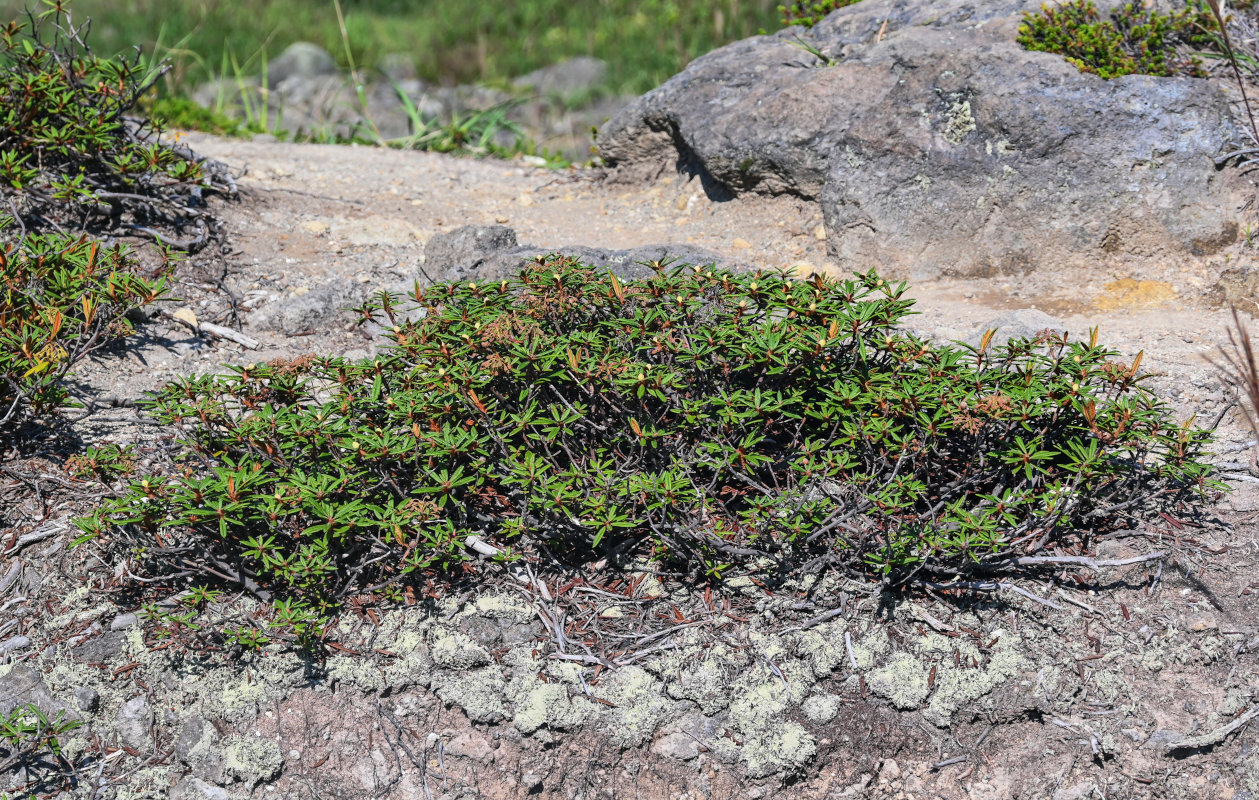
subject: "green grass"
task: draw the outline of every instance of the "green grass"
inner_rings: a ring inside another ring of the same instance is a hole
[[[387,52],[411,52],[421,78],[449,82],[502,81],[575,55],[594,55],[610,62],[610,90],[640,93],[660,84],[691,60],[727,42],[781,26],[775,0],[519,0],[511,3],[433,2],[429,0],[347,0],[343,3],[352,56],[357,65],[371,67]],[[71,5],[76,17],[91,16],[94,47],[107,54],[139,45],[161,56],[167,50],[177,65],[168,88],[185,89],[207,78],[222,61],[225,51],[257,72],[262,57],[273,57],[294,41],[307,40],[322,45],[346,66],[346,54],[332,0],[77,0]],[[13,18],[26,4],[4,0],[5,18]]]

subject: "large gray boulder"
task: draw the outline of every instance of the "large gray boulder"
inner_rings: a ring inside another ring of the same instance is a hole
[[[1231,170],[1218,170],[1213,160],[1240,139],[1228,99],[1208,80],[1133,76],[1108,81],[1079,71],[1057,55],[1025,51],[1015,40],[1022,12],[1039,9],[1040,0],[866,0],[831,14],[812,29],[794,28],[737,42],[712,52],[614,117],[598,136],[603,161],[627,179],[657,174],[670,165],[700,175],[716,192],[792,194],[822,203],[830,256],[845,267],[894,269],[914,277],[1016,273],[1038,268],[1211,253],[1237,237],[1238,184]],[[832,67],[800,47],[797,36],[835,63]]]

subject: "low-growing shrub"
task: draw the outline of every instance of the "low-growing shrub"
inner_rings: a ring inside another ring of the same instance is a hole
[[[466,547],[492,542],[503,559],[558,558],[569,562],[634,553],[684,566],[697,577],[718,578],[734,564],[769,559],[784,569],[814,571],[831,566],[903,583],[918,574],[949,575],[987,571],[1047,545],[1087,545],[1089,531],[1201,497],[1215,485],[1200,457],[1208,433],[1174,421],[1165,405],[1143,387],[1138,361],[1121,363],[1112,350],[1050,331],[1000,346],[933,345],[898,327],[913,303],[872,272],[844,281],[656,264],[652,278],[628,282],[560,256],[546,256],[505,282],[418,286],[410,301],[385,293],[360,311],[386,329],[389,343],[375,359],[353,361],[319,355],[234,368],[227,374],[185,378],[164,388],[148,404],[153,417],[180,430],[187,457],[168,474],[133,482],[127,494],[81,524],[86,532],[132,554],[136,570],[186,581],[238,583],[277,605],[275,626],[310,625],[347,596],[411,581],[433,585],[478,568]]]
[[[778,6],[778,10],[782,16],[782,22],[783,26],[803,25],[807,27],[811,27],[834,11],[854,4],[860,0],[792,0],[791,4]]]
[[[75,26],[64,3],[56,0],[42,13],[0,28],[0,204],[0,209],[15,216],[23,229],[99,229],[144,234],[191,248],[201,244],[214,232],[215,222],[204,206],[207,193],[235,191],[224,166],[201,159],[185,147],[160,141],[161,130],[148,121],[128,114],[165,70],[140,57],[106,59],[95,56],[85,42],[87,25]],[[196,233],[190,241],[178,239],[185,229]]]
[[[1138,3],[1130,3],[1111,11],[1108,19],[1103,19],[1091,0],[1074,0],[1058,5],[1044,5],[1039,13],[1025,13],[1016,40],[1029,50],[1059,54],[1079,69],[1109,79],[1131,74],[1142,74],[1165,77],[1180,75],[1202,77],[1206,74],[1198,57],[1181,52],[1185,48],[1215,48],[1218,26],[1208,9],[1194,0],[1181,11],[1161,14]]]
[[[0,254],[0,433],[32,417],[50,413],[66,401],[68,394],[63,378],[73,365],[89,354],[132,333],[126,313],[163,295],[171,267],[168,263],[150,276],[141,275],[130,251],[124,245],[109,246],[87,238],[51,233],[29,235],[5,246]],[[12,220],[0,220],[1,231]]]

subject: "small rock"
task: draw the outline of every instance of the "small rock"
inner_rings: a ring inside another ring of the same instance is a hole
[[[680,732],[665,735],[660,738],[652,745],[651,750],[656,754],[682,761],[686,761],[696,758],[699,754],[699,746],[692,736]]]
[[[995,318],[980,326],[974,334],[967,338],[967,343],[977,345],[988,330],[996,329],[992,342],[995,347],[1006,343],[1012,338],[1023,338],[1032,339],[1042,330],[1050,329],[1060,331],[1065,329],[1060,321],[1037,309],[1026,308],[1013,311]]]
[[[490,741],[484,737],[474,732],[468,732],[457,736],[444,746],[445,755],[468,758],[479,762],[486,763],[492,759],[494,751]]]
[[[332,75],[336,75],[338,71],[335,60],[324,48],[310,42],[295,42],[287,48],[276,58],[268,61],[266,78],[269,86],[274,87],[281,82],[291,78],[307,79]]]
[[[195,313],[190,309],[186,307],[182,307],[171,313],[172,317],[186,324],[194,330],[199,329],[199,322]]]
[[[140,622],[136,613],[128,612],[116,616],[111,622],[110,627],[110,631],[118,631],[133,627]]]
[[[208,783],[194,776],[189,775],[180,780],[170,791],[168,795],[169,800],[231,800],[231,796],[225,788]]]
[[[140,750],[146,751],[152,746],[151,736],[152,712],[145,696],[137,696],[125,702],[119,710],[117,716],[115,726],[123,743]]]
[[[74,694],[78,707],[85,712],[95,712],[99,706],[100,698],[99,692],[89,687],[79,687],[74,690]]]
[[[735,249],[749,249],[751,246],[748,241],[742,238],[736,238],[731,242],[731,246]]]
[[[893,759],[886,759],[882,765],[879,773],[881,782],[885,781],[890,782],[900,779],[901,775],[901,771],[898,763]]]
[[[820,224],[815,227],[813,232],[814,238],[820,241],[824,241],[828,238],[824,224]]]
[[[125,632],[119,631],[111,631],[98,636],[92,637],[72,648],[71,652],[77,658],[88,663],[103,663],[121,654],[125,644]]]
[[[514,80],[513,85],[522,88],[530,88],[543,95],[559,95],[563,96],[588,92],[606,83],[608,72],[608,64],[600,59],[588,56],[579,56],[531,72]]]
[[[221,738],[216,728],[208,721],[202,717],[192,716],[185,721],[180,729],[175,745],[175,754],[180,761],[189,766],[196,775],[211,781],[223,780],[223,773],[218,746]]]
[[[324,222],[316,220],[308,220],[300,223],[299,228],[308,233],[315,235],[319,235],[326,234],[330,229],[328,224]]]
[[[1185,625],[1190,631],[1201,632],[1218,628],[1218,622],[1214,615],[1206,613],[1189,616],[1186,618]]]
[[[527,208],[533,204],[533,199],[531,194],[527,193],[521,193],[518,198],[518,204]]]
[[[63,714],[66,719],[79,720],[79,715],[66,704],[53,696],[39,674],[28,665],[18,664],[0,678],[0,717],[7,716],[15,707],[29,703],[35,705],[41,713],[51,719]]]

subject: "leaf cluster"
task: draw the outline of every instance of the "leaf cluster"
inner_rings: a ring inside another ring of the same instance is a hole
[[[632,281],[552,254],[532,261],[511,281],[418,286],[409,297],[383,293],[361,309],[364,320],[383,326],[388,343],[374,359],[356,361],[320,356],[252,365],[170,383],[147,404],[157,421],[179,427],[187,458],[169,474],[141,479],[81,527],[136,556],[139,569],[192,583],[225,581],[273,603],[273,626],[312,633],[341,600],[364,592],[439,591],[441,584],[478,569],[467,549],[472,535],[497,547],[500,560],[554,558],[575,561],[643,553],[715,580],[734,564],[776,563],[784,570],[844,569],[902,582],[920,573],[953,575],[998,569],[1013,558],[1134,515],[1197,498],[1216,485],[1200,458],[1208,433],[1174,421],[1165,405],[1143,387],[1138,362],[1122,364],[1112,350],[1050,331],[1000,346],[933,345],[900,327],[913,302],[872,272],[841,281],[656,263],[647,279]]]
[[[1181,76],[1204,77],[1207,73],[1198,57],[1181,52],[1188,47],[1199,49],[1216,47],[1218,27],[1210,12],[1200,2],[1191,2],[1183,10],[1162,14],[1139,3],[1130,3],[1111,11],[1108,19],[1103,19],[1091,0],[1074,0],[1058,5],[1043,5],[1039,13],[1025,13],[1016,40],[1028,50],[1060,54],[1079,69],[1109,79],[1131,74],[1140,74],[1164,77]]]
[[[46,760],[49,753],[57,760],[56,772],[69,765],[63,757],[59,737],[81,726],[81,721],[66,718],[64,711],[51,720],[32,703],[18,704],[5,715],[0,715],[0,775],[23,768],[34,769],[50,767]]]
[[[58,233],[31,234],[5,244],[0,252],[0,429],[49,413],[65,403],[68,395],[63,379],[72,366],[91,353],[134,332],[126,314],[164,294],[172,267],[168,261],[148,277],[138,271],[136,259],[126,247]],[[0,220],[0,231],[13,224],[11,220]]]
[[[811,27],[834,11],[854,4],[860,0],[792,0],[791,4],[778,6],[778,10],[781,15],[781,20],[784,27],[799,25]]]
[[[24,229],[126,230],[175,242],[184,229],[196,232],[188,247],[202,244],[217,225],[205,208],[206,195],[234,189],[224,166],[195,156],[188,148],[160,141],[162,129],[130,113],[167,67],[144,60],[138,49],[132,57],[100,58],[85,44],[87,25],[75,26],[63,0],[45,0],[46,11],[0,27],[0,199]]]

